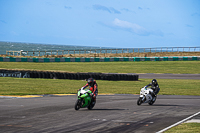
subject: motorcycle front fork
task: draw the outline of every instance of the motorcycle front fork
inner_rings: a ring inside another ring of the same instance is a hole
[[[145,97],[143,95],[142,100],[143,103],[145,101]]]

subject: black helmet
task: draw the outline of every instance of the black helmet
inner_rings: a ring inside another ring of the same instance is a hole
[[[89,78],[87,81],[87,82],[89,86],[93,86],[94,84],[94,79],[93,78]]]
[[[152,82],[153,85],[157,85],[157,80],[155,79],[153,79]]]

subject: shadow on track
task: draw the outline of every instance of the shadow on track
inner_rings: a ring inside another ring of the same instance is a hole
[[[179,106],[181,105],[176,105],[164,104],[154,104],[152,105],[146,105],[149,106]]]
[[[97,110],[103,111],[103,110],[107,111],[118,110],[129,110],[127,109],[93,109],[91,110],[95,110],[99,111]]]

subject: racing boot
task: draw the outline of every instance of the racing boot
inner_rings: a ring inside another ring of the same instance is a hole
[[[92,100],[92,101],[93,106],[96,102],[96,97],[93,97]]]
[[[152,98],[152,101],[155,101],[156,97],[156,95],[153,91],[151,94]]]

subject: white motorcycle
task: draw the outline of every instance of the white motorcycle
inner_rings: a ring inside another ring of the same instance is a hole
[[[152,97],[151,93],[153,93],[153,90],[151,88],[147,88],[146,86],[142,88],[141,87],[140,96],[137,101],[137,105],[141,105],[143,103],[148,103],[149,105],[153,105],[156,100],[157,96],[153,97]]]

